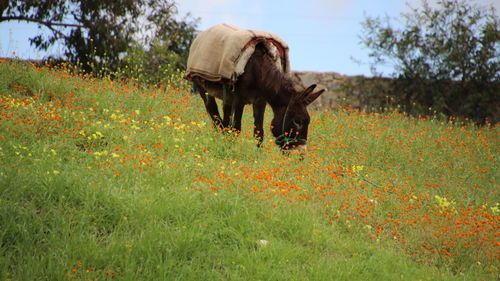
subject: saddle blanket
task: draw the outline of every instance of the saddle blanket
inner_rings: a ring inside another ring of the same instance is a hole
[[[189,80],[196,76],[208,81],[227,83],[234,84],[239,76],[243,74],[246,64],[253,53],[257,44],[263,42],[279,68],[284,72],[290,73],[290,65],[288,55],[288,46],[279,36],[272,32],[251,30],[244,29],[233,25],[225,24],[218,24],[200,33],[194,40],[190,48],[185,78]]]

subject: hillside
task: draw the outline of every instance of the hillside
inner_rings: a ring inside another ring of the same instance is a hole
[[[366,114],[346,108],[333,111],[314,111],[311,115],[309,151],[304,155],[282,156],[267,131],[264,148],[257,148],[252,136],[251,108],[244,112],[243,133],[238,137],[218,134],[211,126],[199,98],[191,94],[188,85],[178,77],[163,87],[144,87],[137,84],[70,75],[68,71],[33,67],[27,64],[0,61],[0,280],[494,280],[499,278],[500,241],[498,235],[500,216],[497,160],[499,135],[496,128],[481,128],[437,120],[415,119],[396,112]],[[272,116],[268,112],[265,123],[267,127]]]

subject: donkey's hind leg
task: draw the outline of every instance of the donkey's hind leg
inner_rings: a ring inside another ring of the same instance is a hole
[[[257,140],[258,142],[256,146],[261,147],[262,144],[264,139],[264,130],[263,128],[264,116],[266,105],[266,101],[264,100],[259,100],[253,103],[254,128],[254,136]]]
[[[238,134],[241,130],[241,122],[243,111],[245,105],[238,96],[234,94],[230,94],[225,96],[223,100],[223,115],[224,113],[223,122],[223,126],[229,130],[234,132]]]
[[[211,118],[214,125],[214,126],[220,130],[223,130],[224,126],[221,118],[219,112],[218,108],[217,103],[214,97],[209,95],[205,95],[206,103],[205,101],[205,106],[208,113]]]
[[[223,122],[222,124],[224,128],[232,129],[233,127],[233,119],[234,117],[232,113],[233,113],[233,100],[234,100],[232,95],[227,95],[225,94],[223,98],[222,108],[223,114]]]
[[[223,129],[222,120],[219,113],[218,107],[216,101],[214,97],[207,94],[205,89],[201,88],[200,86],[195,83],[192,83],[197,87],[194,87],[195,91],[197,91],[202,99],[204,103],[207,112],[212,120],[214,126],[220,130],[222,130]]]

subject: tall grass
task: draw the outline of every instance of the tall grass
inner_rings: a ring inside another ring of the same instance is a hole
[[[246,111],[242,134],[238,138],[220,135],[212,128],[200,102],[178,76],[163,87],[144,87],[137,84],[74,76],[67,72],[2,61],[0,67],[0,280],[491,280],[499,277],[499,254],[498,233],[500,209],[497,179],[498,135],[496,128],[479,128],[433,120],[417,120],[395,112],[366,114],[346,109],[312,113],[309,150],[303,158],[298,155],[283,156],[270,139],[259,149],[251,136],[251,113]]]

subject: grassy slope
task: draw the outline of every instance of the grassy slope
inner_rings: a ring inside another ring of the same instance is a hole
[[[298,156],[283,157],[270,140],[263,149],[257,149],[250,135],[251,114],[247,111],[243,134],[238,138],[219,135],[212,130],[199,100],[189,94],[180,80],[162,88],[142,89],[132,85],[72,76],[68,74],[0,61],[0,280],[112,280],[483,280],[498,278],[498,260],[499,192],[496,180],[498,149],[497,129],[478,129],[409,118],[396,113],[366,115],[351,111],[313,112],[309,153],[301,161]]]

